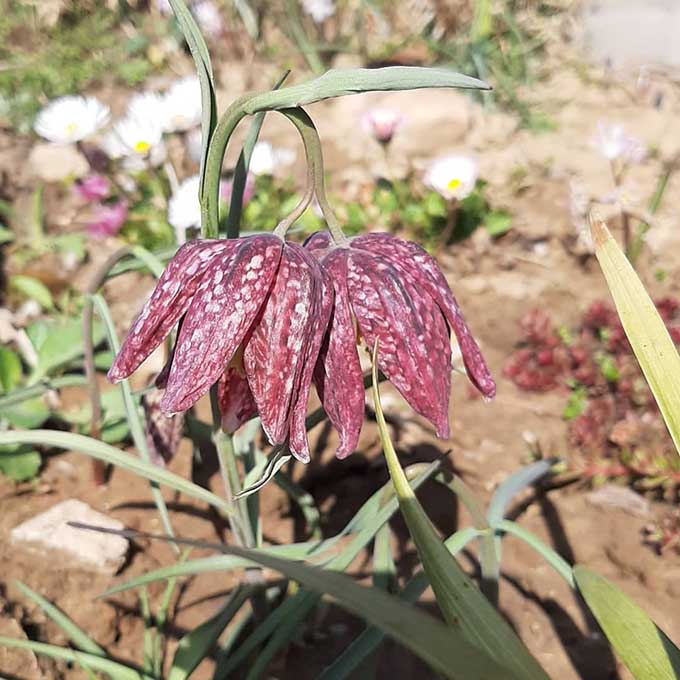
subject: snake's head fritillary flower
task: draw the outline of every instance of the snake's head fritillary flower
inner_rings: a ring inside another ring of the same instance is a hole
[[[163,107],[163,127],[165,132],[184,132],[196,127],[201,123],[201,95],[199,79],[195,76],[189,76],[174,82],[166,92],[162,99]]]
[[[258,235],[234,240],[207,240],[191,241],[180,248],[160,278],[149,300],[130,330],[109,372],[109,379],[116,381],[129,376],[163,340],[174,326],[182,319],[172,359],[164,372],[165,391],[160,404],[163,412],[170,414],[187,410],[216,383],[224,428],[232,431],[258,412],[269,441],[276,446],[288,440],[291,452],[304,462],[310,460],[304,421],[313,371],[331,311],[333,291],[329,280],[314,257],[301,246],[286,242],[274,235]]]
[[[417,244],[378,232],[360,236],[351,240],[348,247],[332,245],[328,234],[320,232],[308,238],[305,247],[317,258],[332,280],[335,295],[331,321],[315,371],[315,383],[326,412],[340,436],[340,445],[336,453],[340,459],[350,455],[356,446],[364,414],[364,393],[362,372],[356,346],[357,330],[369,349],[378,341],[378,366],[416,412],[429,419],[442,439],[449,436],[448,412],[451,365],[450,328],[455,333],[469,378],[485,397],[493,398],[496,388],[480,350],[436,261]]]
[[[434,160],[425,173],[424,180],[425,185],[438,193],[447,200],[461,200],[465,198],[474,190],[478,177],[478,165],[476,159],[467,155],[451,155]]]
[[[310,16],[316,24],[321,24],[323,23],[337,12],[334,0],[303,0],[302,4],[304,12]]]
[[[621,161],[625,163],[640,163],[646,157],[646,149],[643,143],[636,138],[628,135],[623,125],[617,123],[613,124],[606,124],[600,121],[597,125],[596,134],[592,141],[593,147],[608,161]]]
[[[111,190],[110,182],[105,176],[97,174],[92,174],[75,183],[75,191],[78,196],[86,201],[100,201],[109,197]]]
[[[92,238],[101,239],[116,235],[124,225],[128,215],[128,202],[123,200],[109,205],[103,204],[98,207],[93,220],[87,225],[87,232]]]
[[[273,175],[276,169],[281,166],[289,165],[295,161],[295,152],[288,149],[274,148],[271,143],[264,141],[260,141],[255,144],[252,152],[249,165],[249,170],[255,175]]]
[[[394,135],[404,122],[404,117],[402,113],[396,110],[387,108],[374,108],[364,113],[361,119],[361,124],[364,131],[372,136],[382,144],[388,144],[392,139]]]
[[[36,133],[48,141],[58,144],[69,144],[79,142],[90,137],[107,125],[110,119],[110,109],[94,97],[72,96],[65,96],[52,101],[40,111],[34,123],[34,129]]]

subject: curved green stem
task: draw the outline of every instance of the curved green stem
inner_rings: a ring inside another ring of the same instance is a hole
[[[239,98],[228,108],[216,127],[211,140],[206,166],[204,190],[201,200],[202,238],[217,238],[219,234],[219,186],[223,160],[229,140],[239,122],[247,115],[264,108],[269,93],[249,93]],[[344,244],[347,240],[326,196],[323,172],[323,160],[319,136],[313,122],[307,113],[299,107],[277,109],[291,121],[301,135],[307,157],[308,167],[314,176],[314,192],[335,243]]]
[[[321,210],[334,241],[338,244],[346,244],[347,240],[327,198],[325,189],[323,159],[319,135],[312,120],[302,107],[280,109],[280,112],[284,115],[294,124],[302,138],[307,156],[308,167],[314,178],[314,191]]]
[[[248,113],[246,105],[250,100],[256,97],[258,93],[248,93],[235,100],[226,110],[216,127],[211,138],[206,163],[204,183],[201,198],[201,212],[202,238],[217,238],[219,234],[219,186],[223,160],[229,140],[238,124]]]

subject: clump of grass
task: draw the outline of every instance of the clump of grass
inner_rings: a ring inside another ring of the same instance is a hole
[[[17,132],[27,133],[36,114],[47,99],[80,92],[100,79],[113,75],[114,79],[130,86],[140,83],[148,76],[153,66],[144,56],[149,41],[141,34],[122,38],[119,16],[105,7],[97,5],[89,10],[75,3],[52,27],[41,26],[34,9],[14,0],[8,0],[0,14],[0,118],[5,118]]]

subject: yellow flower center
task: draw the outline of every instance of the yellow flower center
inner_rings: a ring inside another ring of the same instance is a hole
[[[78,124],[73,122],[66,124],[65,129],[66,133],[69,135],[73,135],[78,129]]]
[[[447,186],[448,190],[453,191],[460,187],[462,183],[460,179],[456,178],[452,178],[448,183]]]
[[[151,146],[148,142],[144,141],[138,141],[134,147],[135,152],[142,154],[146,153],[150,150]]]

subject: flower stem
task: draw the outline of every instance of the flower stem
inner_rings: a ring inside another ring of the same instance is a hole
[[[320,139],[313,122],[307,113],[301,107],[280,109],[280,112],[288,118],[296,127],[302,138],[307,156],[309,170],[314,176],[314,190],[320,207],[334,241],[338,244],[342,245],[347,243],[347,239],[342,230],[340,224],[331,207],[326,195],[324,177],[323,159]]]

